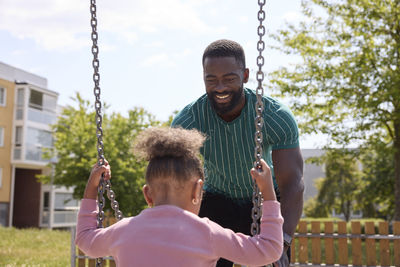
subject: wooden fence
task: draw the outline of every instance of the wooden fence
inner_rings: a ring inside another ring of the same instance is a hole
[[[346,222],[322,222],[314,221],[312,222],[300,221],[291,248],[291,266],[323,266],[327,267],[332,266],[338,267],[345,266],[400,266],[400,222],[394,222],[391,227],[393,234],[389,234],[389,222],[380,222],[376,224],[373,222],[365,222],[363,228],[359,221],[351,222],[349,229]],[[86,267],[95,267],[95,260],[84,255],[80,250],[76,248],[74,243],[75,237],[75,229],[71,230],[71,266]],[[111,257],[106,257],[102,266],[114,267],[115,263]]]
[[[74,227],[72,228],[71,229],[71,267],[95,267],[96,265],[96,260],[84,254],[80,249],[75,246],[75,242],[76,228]],[[105,214],[105,218],[102,224],[106,227],[111,225],[117,222],[117,219],[113,216],[111,212],[106,212]],[[102,266],[105,267],[116,267],[115,261],[114,261],[112,257],[104,257]]]
[[[347,222],[322,222],[314,221],[309,223],[305,221],[300,221],[291,250],[291,261],[293,266],[308,266],[312,265],[317,266],[323,265],[330,266],[400,266],[400,222],[394,222],[391,226],[393,234],[389,234],[389,222],[380,222],[376,224],[373,222],[365,222],[364,228],[358,220],[350,223],[349,228]]]

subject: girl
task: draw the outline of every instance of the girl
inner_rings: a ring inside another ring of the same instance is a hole
[[[123,219],[109,227],[96,229],[97,204],[96,206],[97,190],[102,172],[107,180],[111,178],[110,167],[106,161],[104,166],[95,165],[91,172],[82,201],[78,217],[76,243],[87,255],[94,257],[113,256],[117,266],[135,266],[196,267],[215,266],[218,259],[222,257],[243,265],[265,265],[276,261],[281,257],[283,247],[282,218],[280,211],[280,204],[276,200],[270,170],[266,163],[262,160],[262,172],[252,169],[250,173],[260,189],[263,197],[262,216],[260,226],[260,234],[252,237],[226,229],[206,218],[198,217],[202,196],[204,174],[199,150],[206,138],[197,130],[186,130],[178,128],[151,128],[144,131],[138,136],[136,148],[149,163],[146,172],[146,184],[143,188],[144,197],[150,208],[144,210],[137,216]]]

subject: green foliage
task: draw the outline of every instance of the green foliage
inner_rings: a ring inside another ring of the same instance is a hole
[[[315,218],[329,217],[329,216],[332,212],[332,210],[328,207],[324,205],[319,205],[319,204],[316,197],[312,197],[307,200],[304,205],[303,211],[306,217]],[[318,189],[320,185],[324,178],[320,178],[316,180],[317,187]]]
[[[171,114],[166,122],[162,123],[162,126],[167,126],[169,127],[171,125],[174,118],[178,113],[180,111],[176,110],[172,112],[174,113],[172,114]]]
[[[115,113],[108,115],[103,115],[102,127],[103,131],[104,154],[112,169],[112,188],[120,205],[121,210],[125,216],[136,215],[146,206],[142,193],[142,187],[145,183],[144,178],[146,163],[137,158],[131,148],[136,135],[145,128],[161,124],[150,114],[139,107],[129,111],[127,118]],[[54,184],[74,187],[74,197],[80,199],[82,197],[91,168],[97,161],[95,113],[89,102],[82,99],[78,93],[75,100],[79,108],[69,106],[64,109],[57,123],[54,127],[55,137],[54,150],[58,159],[54,167]],[[51,177],[42,177],[42,181],[49,181]],[[106,210],[110,209],[108,200]]]
[[[394,178],[394,155],[393,149],[394,148],[379,140],[372,144],[372,148],[366,150],[361,156],[361,160],[363,167],[362,180],[365,181],[358,197],[359,201],[358,208],[363,211],[363,216],[367,217],[382,218],[386,220],[392,220],[394,216],[395,206],[395,196],[393,184],[395,183]]]
[[[384,172],[394,176],[394,183],[388,185],[396,188],[395,204],[395,219],[400,220],[400,51],[400,2],[396,0],[307,0],[302,2],[303,13],[307,19],[295,25],[291,25],[272,36],[280,44],[275,48],[287,54],[299,57],[300,61],[290,67],[282,67],[271,74],[271,86],[279,89],[282,96],[290,96],[292,109],[298,116],[301,133],[322,133],[328,135],[329,145],[347,147],[356,144],[361,147],[372,147],[376,140],[384,140],[385,144],[392,147],[392,153],[395,172],[391,174],[388,170]]]
[[[337,213],[344,213],[345,221],[350,221],[350,216],[354,206],[357,202],[357,194],[354,193],[361,187],[361,173],[358,169],[357,162],[353,153],[349,150],[337,149],[329,149],[322,158],[325,164],[325,171],[326,177],[317,180],[316,184],[318,191],[318,195],[313,199],[306,203],[306,216],[315,217],[321,217],[328,216],[334,208]]]

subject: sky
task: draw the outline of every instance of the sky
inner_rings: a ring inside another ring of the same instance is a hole
[[[243,45],[246,55],[246,63],[250,70],[256,70],[258,12],[258,0],[129,0],[111,1],[97,0],[97,14],[98,22],[101,99],[110,106],[110,110],[123,114],[135,107],[142,107],[164,122],[174,111],[179,110],[205,93],[203,81],[201,60],[204,49],[210,43],[219,39],[231,39]],[[78,92],[86,99],[94,102],[93,93],[90,14],[90,0],[0,0],[0,61],[44,77],[48,79],[48,89],[59,92],[59,105],[73,105],[71,98]],[[282,0],[278,1],[266,1],[264,8],[266,15],[265,24],[268,34],[284,28],[287,23],[297,24],[301,19],[301,0]],[[294,60],[269,47],[274,42],[265,35],[266,49],[264,53],[265,61],[264,71],[269,72],[288,65]],[[321,147],[321,143],[313,137],[302,136],[301,143],[302,148]],[[249,82],[246,87],[255,88],[255,82]]]

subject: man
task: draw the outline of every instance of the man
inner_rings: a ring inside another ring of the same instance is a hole
[[[219,40],[210,44],[205,50],[203,56],[203,74],[206,90],[206,94],[184,108],[174,119],[172,123],[172,127],[195,128],[205,133],[208,137],[201,151],[204,158],[204,165],[206,173],[205,192],[199,216],[207,217],[223,226],[231,229],[236,232],[250,234],[252,199],[252,180],[247,171],[253,167],[255,143],[254,139],[256,110],[255,110],[256,96],[255,92],[242,86],[249,80],[249,71],[246,67],[243,48],[236,42],[228,40]],[[263,116],[264,120],[263,137],[263,157],[271,167],[273,174],[276,191],[281,203],[281,211],[285,220],[283,225],[285,245],[284,252],[280,260],[274,266],[288,266],[290,258],[287,253],[297,224],[302,213],[304,184],[302,179],[303,161],[299,147],[297,123],[289,109],[276,100],[269,97],[263,96],[264,105]],[[222,259],[218,262],[217,267],[232,266],[232,262]]]

